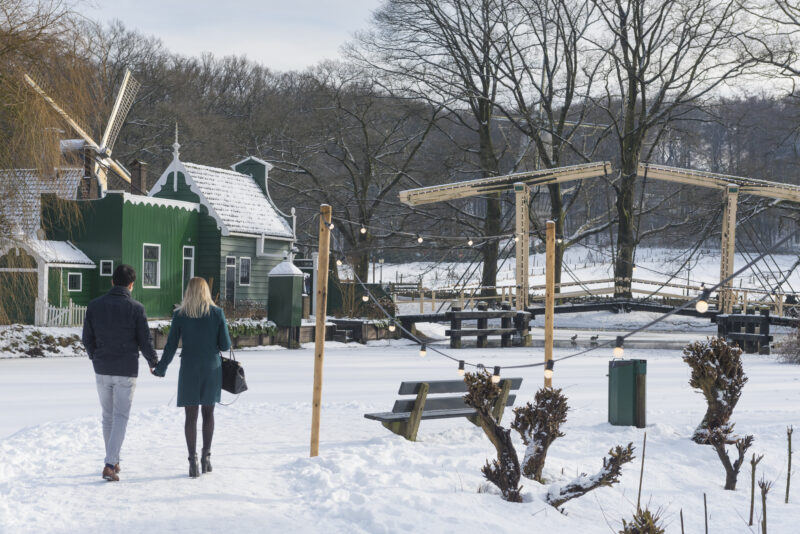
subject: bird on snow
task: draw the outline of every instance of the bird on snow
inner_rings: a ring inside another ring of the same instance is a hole
[[[593,341],[597,341],[599,337],[599,333],[598,335],[594,335],[590,337],[590,340]]]
[[[578,335],[577,333],[570,337],[571,342],[572,341],[575,341],[577,339]]]

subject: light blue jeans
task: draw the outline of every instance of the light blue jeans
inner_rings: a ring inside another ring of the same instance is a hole
[[[124,439],[136,383],[136,377],[114,376],[96,374],[96,383],[102,410],[102,424],[105,447],[105,463],[111,465],[119,463],[120,450]]]

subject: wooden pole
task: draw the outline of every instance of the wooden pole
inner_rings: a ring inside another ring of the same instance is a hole
[[[555,264],[556,226],[554,221],[548,220],[546,223],[546,277],[545,300],[545,323],[544,342],[545,364],[553,358],[554,306]],[[544,387],[552,387],[552,378],[544,378]]]
[[[530,189],[525,183],[515,183],[514,186],[516,207],[515,226],[516,248],[516,267],[515,280],[517,291],[517,310],[524,311],[528,304],[529,286],[528,270],[529,268],[529,215]]]
[[[327,296],[330,238],[330,228],[332,207],[323,203],[320,207],[319,245],[318,268],[316,298],[315,354],[314,363],[314,375],[312,409],[312,419],[310,457],[316,457],[319,453],[320,418],[322,387]]]

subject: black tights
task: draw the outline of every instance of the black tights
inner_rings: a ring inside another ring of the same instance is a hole
[[[196,455],[197,427],[197,423],[199,406],[185,406],[185,434],[189,455]],[[214,429],[214,405],[202,405],[202,416],[203,420],[202,427],[203,451],[210,451]]]

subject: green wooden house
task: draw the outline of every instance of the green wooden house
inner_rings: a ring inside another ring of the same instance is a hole
[[[101,198],[83,198],[74,191],[35,190],[31,195],[37,203],[35,220],[26,215],[27,232],[21,232],[18,239],[0,241],[0,289],[23,288],[27,297],[10,299],[7,305],[0,294],[0,306],[11,321],[46,324],[52,311],[71,305],[83,306],[109,289],[114,268],[121,263],[132,265],[138,273],[132,296],[144,304],[150,318],[168,318],[181,299],[188,280],[194,275],[210,280],[214,299],[233,305],[245,304],[265,308],[268,300],[268,273],[292,252],[295,238],[293,209],[290,215],[281,213],[271,200],[267,187],[269,164],[256,158],[248,158],[227,169],[211,167],[180,161],[176,140],[174,158],[147,196],[120,191],[109,191]],[[67,186],[77,190],[77,181],[71,179]],[[63,213],[79,213],[77,217],[64,218]]]
[[[290,215],[281,213],[270,197],[267,186],[270,164],[255,157],[249,157],[233,165],[230,169],[216,168],[180,161],[177,145],[173,160],[149,192],[150,197],[198,203],[212,218],[201,223],[197,256],[198,273],[212,282],[212,293],[215,298],[230,304],[246,302],[265,307],[268,299],[268,273],[291,253],[295,239],[295,220],[294,209]]]

